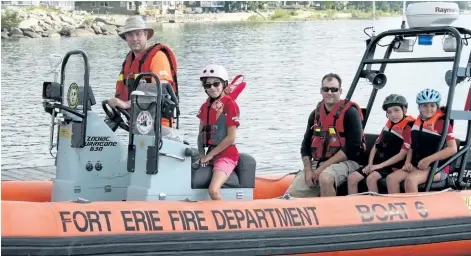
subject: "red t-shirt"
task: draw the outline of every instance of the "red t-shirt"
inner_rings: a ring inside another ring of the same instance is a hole
[[[435,132],[436,132],[440,134],[443,132],[444,121],[446,120],[441,119],[439,120],[438,120],[435,126]],[[455,140],[455,138],[453,134],[453,129],[450,123],[448,127],[448,132],[447,136],[446,141],[453,140]]]
[[[225,114],[226,118],[227,128],[234,126],[239,127],[240,124],[239,119],[239,108],[237,104],[234,100],[230,99],[225,102],[221,114]],[[230,145],[225,149],[218,154],[215,158],[226,157],[234,161],[238,161],[239,157],[239,153],[235,145]],[[206,122],[208,113],[207,108],[209,103],[207,100],[200,108],[199,113],[198,111],[197,117],[204,122]]]
[[[403,136],[404,142],[401,149],[403,149],[407,151],[410,149],[411,145],[411,134],[412,128],[410,126],[406,126],[403,131]]]

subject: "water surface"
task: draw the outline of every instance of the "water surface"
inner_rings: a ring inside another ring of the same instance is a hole
[[[240,151],[251,154],[258,160],[258,172],[284,172],[297,170],[302,167],[299,151],[308,116],[321,98],[319,91],[322,75],[331,72],[339,73],[343,80],[344,95],[346,95],[365,49],[365,35],[362,29],[371,25],[371,21],[341,21],[312,21],[300,23],[182,24],[168,24],[156,25],[156,36],[152,41],[160,40],[171,47],[177,56],[181,101],[181,128],[185,130],[188,141],[195,145],[198,121],[195,116],[206,95],[200,86],[198,75],[204,66],[213,62],[228,67],[230,78],[241,73],[249,84],[237,100],[241,110],[241,125],[236,137]],[[88,38],[32,39],[16,41],[2,41],[1,131],[2,155],[2,168],[51,165],[55,162],[48,152],[50,115],[44,112],[41,105],[42,81],[51,81],[53,76],[49,71],[48,55],[54,53],[62,54],[77,49],[85,51],[89,58],[91,73],[90,82],[98,104],[92,109],[104,117],[100,102],[114,93],[115,82],[128,49],[126,43],[117,36],[103,36]],[[426,87],[438,89],[446,99],[448,90],[444,78],[445,72],[452,67],[451,63],[422,64],[391,64],[387,69],[388,85],[379,92],[365,132],[379,133],[386,120],[381,107],[382,100],[390,93],[402,93],[410,103],[409,113],[417,115],[415,96],[418,91]],[[415,53],[392,55],[410,57],[451,55],[442,51],[441,36],[430,47],[416,47]],[[73,57],[67,67],[67,81],[83,81],[83,62]],[[352,99],[365,108],[372,87],[362,79]],[[400,18],[385,18],[376,22],[376,33],[386,30],[400,27]],[[469,82],[458,85],[456,91],[454,108],[463,109]],[[455,135],[464,140],[466,131],[464,122],[456,122]],[[471,16],[463,16],[456,24],[470,28]],[[463,67],[469,53],[470,46],[466,46],[461,63]],[[378,54],[384,51],[385,47],[379,47]],[[125,142],[124,132],[120,131]]]

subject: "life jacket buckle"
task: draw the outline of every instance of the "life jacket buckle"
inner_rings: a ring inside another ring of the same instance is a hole
[[[125,82],[125,86],[129,89],[130,89],[134,90],[135,89],[130,87],[133,86],[135,81],[135,79],[133,78],[127,78],[123,81]]]
[[[333,135],[336,134],[336,131],[334,127],[329,127],[329,134]]]
[[[211,125],[205,125],[203,129],[205,132],[210,132],[212,128]]]

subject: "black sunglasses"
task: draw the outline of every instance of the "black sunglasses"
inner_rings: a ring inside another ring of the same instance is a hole
[[[211,86],[218,87],[220,87],[218,86],[222,83],[218,81],[217,82],[211,83],[207,83],[203,84],[203,86],[206,90],[207,89],[211,88]]]
[[[339,90],[339,88],[333,87],[323,87],[320,89],[324,92],[328,92],[329,90],[333,93],[338,92]]]

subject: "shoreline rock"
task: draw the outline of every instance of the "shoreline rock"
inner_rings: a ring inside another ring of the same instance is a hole
[[[36,38],[49,37],[82,37],[112,35],[117,35],[129,15],[96,15],[83,11],[48,11],[39,9],[30,11],[21,8],[13,7],[6,8],[18,12],[19,16],[22,20],[16,28],[2,29],[2,39]],[[241,13],[215,13],[193,14],[161,14],[144,16],[149,25],[153,25],[163,23],[196,23],[219,22],[245,22],[249,21],[249,17],[256,14],[252,12],[243,12]]]
[[[85,37],[94,36],[117,35],[129,15],[109,14],[96,15],[83,11],[71,11],[53,10],[35,9],[31,10],[15,7],[8,7],[2,10],[2,17],[7,9],[18,13],[19,18],[22,20],[16,28],[2,29],[1,38],[16,40],[22,38],[39,38],[46,37],[50,38],[67,37]],[[290,14],[290,11],[282,9],[281,12],[282,16],[278,15],[275,10],[267,10],[254,12],[222,13],[185,14],[181,13],[171,14],[149,14],[144,16],[149,25],[153,25],[165,23],[217,23],[240,22],[272,22],[295,21],[302,21],[316,19],[356,19],[352,13],[336,13],[328,14],[320,12],[302,11],[298,12],[294,15]]]
[[[124,24],[125,18],[120,18],[118,23],[114,15],[95,15],[82,11],[57,11],[57,12],[41,10],[26,11],[20,8],[10,8],[16,11],[22,20],[16,28],[2,29],[2,39],[36,38],[49,37],[82,37],[102,35],[117,35],[120,29]]]

